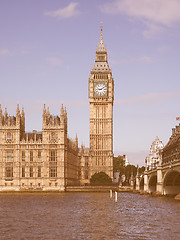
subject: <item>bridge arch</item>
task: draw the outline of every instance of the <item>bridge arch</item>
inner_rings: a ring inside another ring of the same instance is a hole
[[[176,170],[169,170],[165,175],[163,179],[163,191],[164,195],[178,195],[176,194],[180,193],[180,171]]]
[[[152,174],[154,175],[150,176],[148,184],[148,188],[150,193],[152,193],[156,191],[157,179],[157,175],[156,174]]]
[[[140,190],[143,191],[144,191],[144,177],[145,176],[141,177],[140,182]]]

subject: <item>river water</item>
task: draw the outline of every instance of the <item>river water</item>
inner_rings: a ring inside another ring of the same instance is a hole
[[[110,199],[109,193],[46,193],[29,193],[23,194],[21,193],[17,194],[0,194],[0,238],[5,240],[10,239],[51,239],[49,240],[58,239],[62,240],[81,239],[105,239],[109,240],[114,239],[154,239],[173,239],[177,240],[180,239],[180,202],[171,198],[161,197],[154,197],[129,193],[118,193],[118,202],[114,202],[114,199]]]

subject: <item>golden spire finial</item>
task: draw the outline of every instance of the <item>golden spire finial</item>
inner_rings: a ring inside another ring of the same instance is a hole
[[[103,25],[101,21],[101,33],[103,30]]]

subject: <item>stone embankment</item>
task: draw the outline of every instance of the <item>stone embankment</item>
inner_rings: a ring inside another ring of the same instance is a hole
[[[174,197],[175,200],[180,200],[180,193],[177,195],[176,196],[172,195],[163,195],[162,193],[158,192],[149,193],[146,191],[141,190],[143,191],[135,190],[133,190],[132,192],[137,194],[144,195],[150,195],[154,197],[164,197],[162,196]]]
[[[130,187],[124,187],[108,186],[69,186],[67,187],[66,188],[66,192],[107,192],[111,190],[119,192],[132,192],[132,188]]]

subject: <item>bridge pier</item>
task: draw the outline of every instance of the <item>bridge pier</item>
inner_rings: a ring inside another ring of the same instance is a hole
[[[144,173],[144,191],[149,192],[148,189],[148,175],[146,171]]]
[[[163,179],[162,168],[161,167],[157,167],[157,179],[156,192],[161,193],[159,194],[163,194]]]
[[[136,190],[139,191],[140,191],[140,178],[138,174],[136,177]]]

